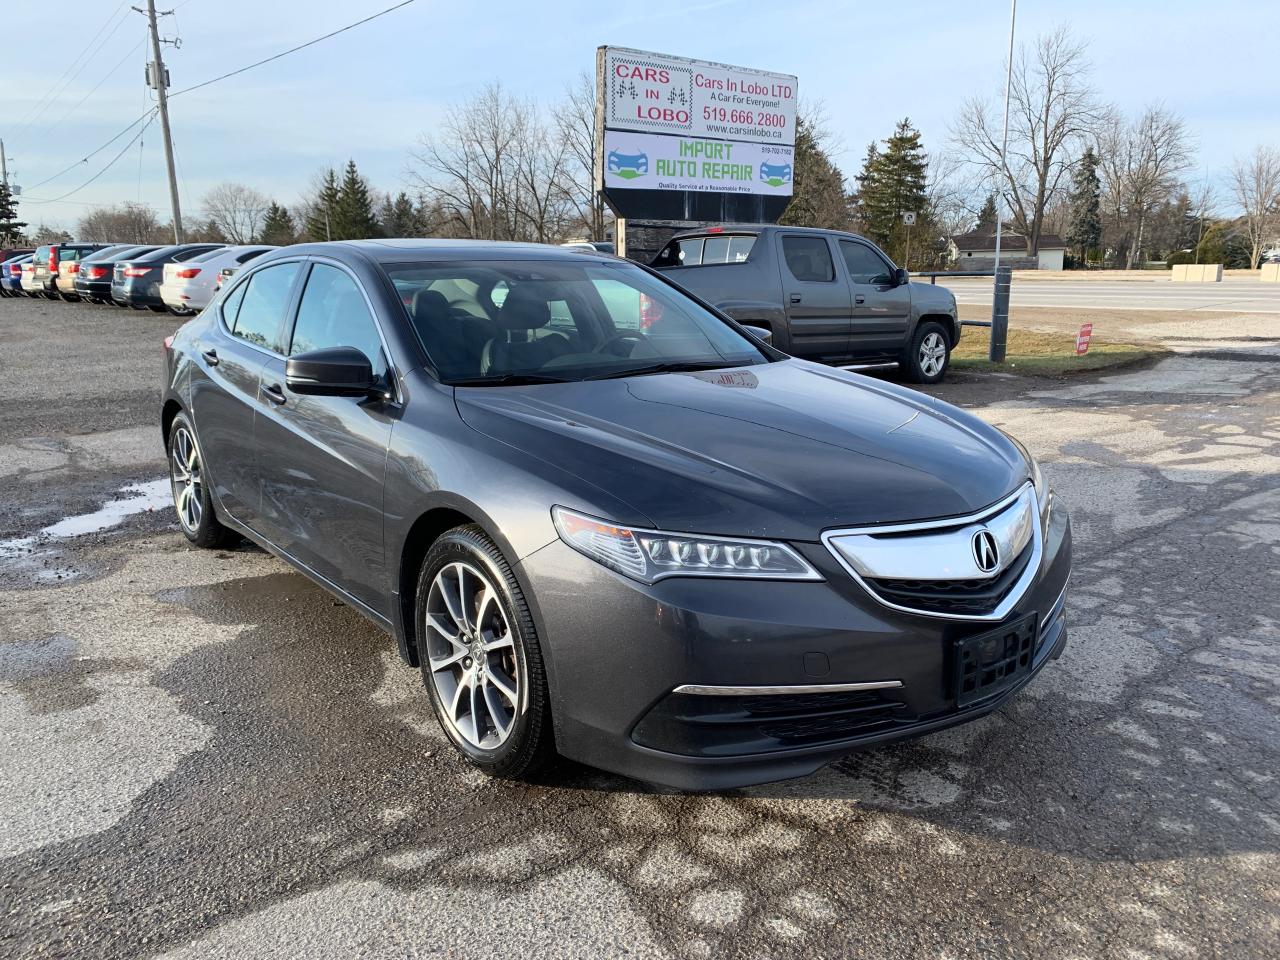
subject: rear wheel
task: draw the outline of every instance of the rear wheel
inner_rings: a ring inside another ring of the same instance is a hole
[[[208,485],[205,480],[204,466],[193,428],[185,413],[178,413],[171,424],[168,442],[168,453],[172,493],[181,529],[188,540],[197,546],[208,548],[218,548],[231,538],[231,533],[216,517]]]
[[[522,591],[501,551],[478,526],[462,526],[446,532],[432,545],[422,566],[417,586],[415,622],[423,677],[438,721],[457,750],[482,771],[500,778],[527,778],[543,767],[554,754],[548,693],[538,637]]]
[[[941,382],[949,365],[951,346],[946,330],[938,322],[926,321],[918,326],[911,343],[901,363],[902,368],[909,379],[914,382],[931,384]]]

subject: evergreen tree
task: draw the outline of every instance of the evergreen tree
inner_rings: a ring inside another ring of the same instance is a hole
[[[916,213],[916,224],[911,230],[913,259],[922,260],[933,252],[936,240],[931,208],[927,192],[927,173],[928,161],[921,144],[921,137],[907,118],[897,124],[893,135],[885,140],[883,149],[869,148],[863,169],[857,179],[859,186],[856,201],[864,233],[896,261],[906,266],[908,228],[903,222],[903,213]]]
[[[7,182],[0,180],[0,246],[17,246],[22,240],[24,235],[23,230],[29,224],[17,220],[17,203]]]
[[[360,175],[353,159],[348,161],[337,199],[336,214],[332,228],[333,239],[362,239],[379,236],[379,225],[374,212],[373,203],[368,184]]]
[[[1073,184],[1069,199],[1070,209],[1067,232],[1065,239],[1068,244],[1078,250],[1081,261],[1087,261],[1090,251],[1100,247],[1102,237],[1101,204],[1101,188],[1098,172],[1099,159],[1090,146],[1081,158],[1073,175]]]
[[[999,215],[997,210],[995,194],[990,194],[986,199],[978,214],[975,230],[994,233]]]
[[[378,219],[380,230],[383,236],[397,238],[418,237],[424,234],[417,209],[413,202],[403,190],[394,198],[389,194],[385,195],[379,209]]]
[[[260,239],[262,243],[280,246],[293,244],[296,240],[296,229],[294,221],[288,209],[272,201],[265,215],[260,231]]]
[[[341,239],[336,230],[336,223],[339,195],[339,187],[335,170],[329,168],[323,173],[319,191],[309,206],[304,226],[305,238],[311,241],[321,241]]]
[[[791,202],[778,222],[786,225],[819,227],[833,229],[847,229],[849,225],[849,214],[843,175],[825,151],[821,142],[821,131],[801,117],[797,122],[793,164],[793,194]]]

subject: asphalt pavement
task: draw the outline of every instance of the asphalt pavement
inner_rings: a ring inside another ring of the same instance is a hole
[[[1218,283],[1175,283],[1164,277],[1157,280],[1050,280],[1029,279],[1018,275],[1011,285],[1011,307],[1054,307],[1121,310],[1225,312],[1235,314],[1280,314],[1280,283],[1263,283],[1255,278],[1229,277]],[[956,294],[958,304],[990,307],[992,298],[992,280],[983,278],[938,278]]]
[[[1238,351],[1185,332],[1173,357],[1123,372],[1062,380],[968,374],[934,390],[1026,440],[1073,517],[1077,563],[1068,602],[1071,644],[1023,693],[996,714],[940,735],[856,755],[801,780],[721,794],[683,795],[566,764],[533,786],[490,781],[460,763],[442,739],[417,674],[400,665],[391,639],[274,558],[246,545],[214,552],[189,548],[165,503],[156,412],[161,342],[173,319],[91,306],[0,300],[0,840],[0,956],[93,958],[616,957],[1273,958],[1280,950],[1280,343],[1256,338]]]

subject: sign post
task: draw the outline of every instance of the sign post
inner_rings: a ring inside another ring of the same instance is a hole
[[[794,76],[603,45],[597,52],[595,179],[598,189],[617,217],[625,219],[716,222],[777,222],[793,193],[795,135],[798,87]]]

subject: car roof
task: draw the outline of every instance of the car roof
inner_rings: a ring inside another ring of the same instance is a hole
[[[581,262],[584,256],[596,256],[603,260],[618,259],[607,254],[546,244],[456,239],[369,239],[297,244],[279,249],[263,256],[258,262],[265,262],[267,258],[277,259],[281,256],[326,255],[341,259],[345,255],[356,254],[379,263],[392,263],[464,260],[505,260]]]
[[[827,235],[865,239],[853,232],[822,228],[795,226],[775,224],[731,224],[725,223],[681,231],[672,235],[671,239],[677,239],[722,234],[760,234],[770,231],[784,231],[795,234]]]

